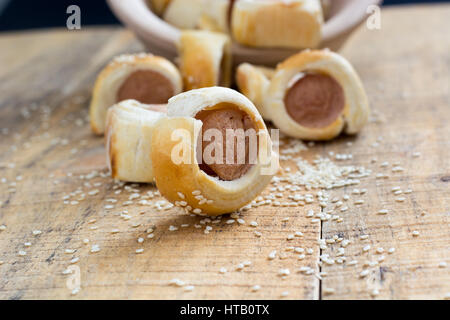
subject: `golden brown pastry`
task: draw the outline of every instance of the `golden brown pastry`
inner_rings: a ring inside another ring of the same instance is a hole
[[[90,118],[92,130],[98,134],[103,134],[105,126],[106,113],[108,108],[118,102],[129,99],[134,99],[146,104],[162,104],[167,103],[168,99],[182,91],[182,81],[178,70],[171,62],[164,58],[148,54],[141,53],[132,55],[123,55],[116,58],[101,71],[96,81],[90,106]]]
[[[233,38],[239,43],[245,45],[255,47],[305,48],[314,48],[318,46],[321,40],[321,32],[323,21],[323,15],[320,0],[294,0],[284,1],[262,0],[240,0],[235,2],[232,13],[231,26]]]
[[[240,91],[253,102],[260,113],[265,120],[271,120],[270,110],[266,110],[265,98],[270,85],[270,81],[276,71],[270,68],[259,66],[254,66],[248,63],[244,63],[239,65],[236,71],[236,82]]]
[[[129,182],[152,183],[154,180],[151,155],[151,141],[153,132],[156,122],[162,118],[166,117],[165,109],[165,105],[145,105],[133,100],[125,100],[109,108],[107,115],[105,139],[107,154],[107,161],[112,177],[112,178]]]
[[[219,33],[206,31],[183,31],[178,42],[179,60],[180,71],[182,75],[185,90],[216,86],[230,86],[231,70],[232,63],[231,58],[231,43],[230,39],[227,35]]]
[[[334,138],[343,131],[349,134],[356,134],[368,120],[369,112],[369,103],[362,83],[352,65],[343,57],[328,50],[306,50],[289,58],[277,66],[276,71],[271,81],[265,101],[266,107],[274,124],[284,133],[293,137],[310,140],[326,140]]]
[[[186,92],[172,98],[168,106],[168,118],[164,118],[156,124],[152,140],[152,161],[156,184],[161,194],[174,204],[196,214],[217,215],[236,211],[254,199],[267,185],[278,169],[278,157],[272,150],[272,144],[263,120],[255,107],[246,97],[231,89],[220,87],[211,87]],[[238,138],[234,149],[221,138],[220,134],[226,134],[228,128],[228,134],[241,134],[241,140]],[[244,139],[244,133],[249,133],[248,139]]]
[[[148,2],[151,8],[157,15],[161,16],[165,11],[168,5],[170,4],[171,0],[148,0]]]

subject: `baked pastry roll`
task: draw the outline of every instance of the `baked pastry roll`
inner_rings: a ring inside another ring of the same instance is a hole
[[[116,179],[129,182],[152,183],[154,180],[151,155],[151,140],[155,125],[157,121],[166,116],[165,112],[165,105],[144,105],[135,100],[125,100],[108,109],[106,125],[105,140],[107,155],[107,163],[113,178]]]
[[[184,87],[185,91],[199,88],[215,86],[222,86],[226,87],[230,86],[231,70],[232,65],[231,46],[230,38],[224,34],[206,31],[183,31],[178,42],[179,62],[180,71],[183,79]]]
[[[157,15],[161,16],[164,12],[167,7],[171,1],[172,0],[147,0],[151,8]]]
[[[232,1],[230,0],[209,0],[206,6],[204,6],[200,19],[198,23],[198,28],[206,30],[225,33],[229,33],[229,25],[231,5]]]
[[[239,65],[236,71],[236,82],[239,90],[242,93],[253,102],[260,113],[265,120],[271,120],[270,110],[266,110],[265,98],[270,85],[270,81],[276,71],[273,69],[261,66],[254,66],[248,63],[244,63]]]
[[[152,140],[152,159],[156,185],[163,196],[176,205],[196,214],[217,215],[236,211],[254,199],[268,184],[278,169],[278,157],[272,150],[272,143],[263,120],[255,107],[245,96],[231,89],[220,87],[209,87],[185,92],[170,99],[168,106],[168,118],[164,118],[156,124]],[[236,141],[235,148],[231,144]],[[235,141],[233,134],[237,135]],[[228,134],[229,139],[224,138]]]
[[[98,134],[103,134],[105,126],[106,113],[108,108],[118,102],[129,99],[134,99],[142,103],[149,104],[160,104],[167,103],[168,99],[182,91],[182,81],[178,69],[169,61],[162,57],[142,53],[131,55],[123,55],[116,58],[101,71],[96,81],[90,106],[90,118],[92,130]]]
[[[343,57],[328,50],[318,50],[314,51],[306,50],[291,57],[279,64],[273,77],[266,98],[266,109],[270,111],[272,121],[281,131],[290,136],[308,140],[326,140],[334,138],[343,131],[349,134],[356,134],[368,120],[369,112],[369,103],[362,83],[352,65]]]
[[[321,40],[321,32],[323,21],[323,15],[320,0],[296,0],[284,1],[262,0],[240,0],[235,2],[232,13],[231,26],[233,38],[239,43],[244,45],[256,47],[304,48],[313,48],[318,46]]]
[[[181,29],[195,29],[198,25],[204,9],[208,4],[209,0],[172,0],[165,10],[163,17],[164,20],[174,26]]]

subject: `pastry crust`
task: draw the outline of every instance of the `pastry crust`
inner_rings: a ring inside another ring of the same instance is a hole
[[[219,33],[206,31],[183,31],[178,42],[179,60],[180,71],[183,79],[184,87],[186,91],[199,88],[217,86],[222,86],[226,87],[230,86],[231,70],[232,65],[231,50],[231,43],[230,39],[227,35]]]
[[[254,199],[268,184],[278,169],[278,156],[273,152],[270,138],[262,118],[254,106],[246,97],[231,89],[218,87],[214,87],[188,91],[173,98],[169,101],[168,110],[168,118],[157,122],[152,141],[152,150],[153,168],[157,187],[163,196],[176,205],[196,214],[217,215],[236,211]],[[200,111],[212,108],[223,103],[231,104],[250,116],[260,138],[258,142],[259,155],[268,155],[265,159],[261,158],[240,178],[230,181],[224,181],[209,175],[200,169],[196,157],[198,137],[203,123],[193,117]],[[172,152],[180,150],[184,150],[185,161],[173,161]],[[185,140],[172,136],[176,129],[181,129],[187,134]]]
[[[164,12],[169,4],[170,4],[171,0],[148,0],[148,2],[153,11],[158,15],[161,16]]]
[[[142,54],[124,55],[117,57],[102,70],[97,78],[93,91],[93,94],[90,106],[90,119],[93,132],[97,134],[103,134],[104,132],[107,109],[111,106],[117,103],[117,93],[124,81],[133,73],[137,71],[153,71],[165,78],[172,86],[174,96],[182,91],[182,81],[178,70],[172,63],[165,58],[149,54],[141,53]]]
[[[277,66],[276,72],[272,79],[266,100],[266,108],[270,111],[272,120],[277,127],[284,133],[290,136],[302,139],[313,140],[328,140],[333,138],[340,134],[343,130],[349,134],[355,134],[362,128],[367,121],[370,112],[368,99],[361,81],[353,67],[346,59],[339,55],[328,50],[316,50],[314,51],[306,50],[289,58]],[[319,128],[314,128],[302,126],[291,118],[287,112],[284,100],[286,93],[295,77],[306,72],[316,72],[327,75],[334,79],[342,88],[344,95],[344,107],[341,113],[334,122],[325,127]]]
[[[270,68],[259,66],[255,66],[248,63],[244,63],[239,65],[236,71],[236,82],[240,92],[243,94],[253,102],[260,113],[265,120],[270,121],[271,117],[269,110],[266,110],[265,98],[270,85],[270,81],[276,71]]]
[[[107,163],[111,173],[112,178],[129,182],[152,183],[154,180],[151,155],[151,141],[153,132],[156,122],[162,118],[166,117],[165,113],[154,111],[156,108],[154,106],[142,104],[134,100],[125,100],[115,105],[108,110],[107,117],[105,139],[107,154]]]
[[[240,0],[235,3],[232,13],[231,26],[233,38],[239,43],[247,46],[260,47],[301,48],[314,48],[318,46],[321,40],[321,32],[323,21],[323,15],[320,0],[296,0],[284,1],[262,0]]]
[[[231,0],[209,0],[207,5],[204,8],[199,21],[198,26],[200,29],[217,32],[229,33],[229,12],[231,4]]]
[[[167,7],[163,16],[164,20],[176,27],[182,29],[196,29],[202,16],[204,9],[208,4],[208,0],[172,0]]]

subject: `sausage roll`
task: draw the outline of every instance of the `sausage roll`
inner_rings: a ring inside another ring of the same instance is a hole
[[[134,99],[142,103],[149,104],[162,104],[167,103],[168,99],[182,91],[182,81],[178,70],[171,62],[164,58],[148,54],[137,54],[133,55],[123,55],[116,58],[107,66],[101,71],[96,81],[90,106],[90,118],[92,130],[98,134],[103,134],[105,126],[106,113],[108,108],[118,102],[129,99]]]
[[[369,112],[369,103],[362,82],[351,64],[343,57],[328,50],[318,50],[314,51],[306,50],[291,57],[279,64],[273,77],[266,98],[266,109],[269,110],[272,121],[281,131],[290,136],[308,140],[326,140],[334,138],[343,131],[349,134],[356,134],[368,120]]]
[[[107,155],[107,163],[113,178],[124,181],[131,182],[152,183],[154,180],[151,156],[151,140],[154,128],[157,121],[166,116],[165,109],[165,105],[144,105],[134,100],[125,100],[108,109],[106,125],[105,140]]]
[[[254,66],[248,63],[244,63],[239,65],[236,71],[236,83],[241,93],[242,93],[253,102],[260,113],[265,120],[271,120],[270,111],[265,109],[266,108],[265,99],[268,89],[270,85],[270,81],[274,74],[275,70],[270,68],[259,66]]]
[[[318,46],[321,40],[321,32],[323,21],[323,15],[320,0],[294,0],[284,1],[262,0],[240,0],[235,2],[232,12],[231,25],[233,38],[239,43],[244,45],[256,47],[304,48],[313,48]]]
[[[196,214],[217,215],[236,211],[254,199],[268,184],[278,169],[278,157],[272,150],[272,144],[264,122],[254,105],[243,95],[231,89],[220,87],[209,87],[185,92],[169,100],[168,109],[168,116],[157,123],[152,137],[152,161],[156,184],[161,194],[174,204]]]
[[[180,71],[182,76],[185,90],[216,86],[222,86],[226,87],[230,86],[231,70],[232,65],[231,50],[231,42],[228,36],[220,33],[205,31],[183,31],[178,42],[179,60]]]

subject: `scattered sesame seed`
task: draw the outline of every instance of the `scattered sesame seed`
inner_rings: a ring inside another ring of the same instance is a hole
[[[416,231],[416,230],[412,232],[413,237],[418,237],[420,235],[419,231]]]
[[[145,251],[144,250],[143,248],[138,248],[140,249],[136,249],[135,253],[136,251],[136,254],[141,254]]]
[[[195,286],[189,285],[191,286],[186,286],[183,288],[185,292],[190,292],[194,290],[195,288]]]
[[[445,262],[440,262],[438,266],[440,267],[438,268],[446,268],[447,267],[447,263]]]

